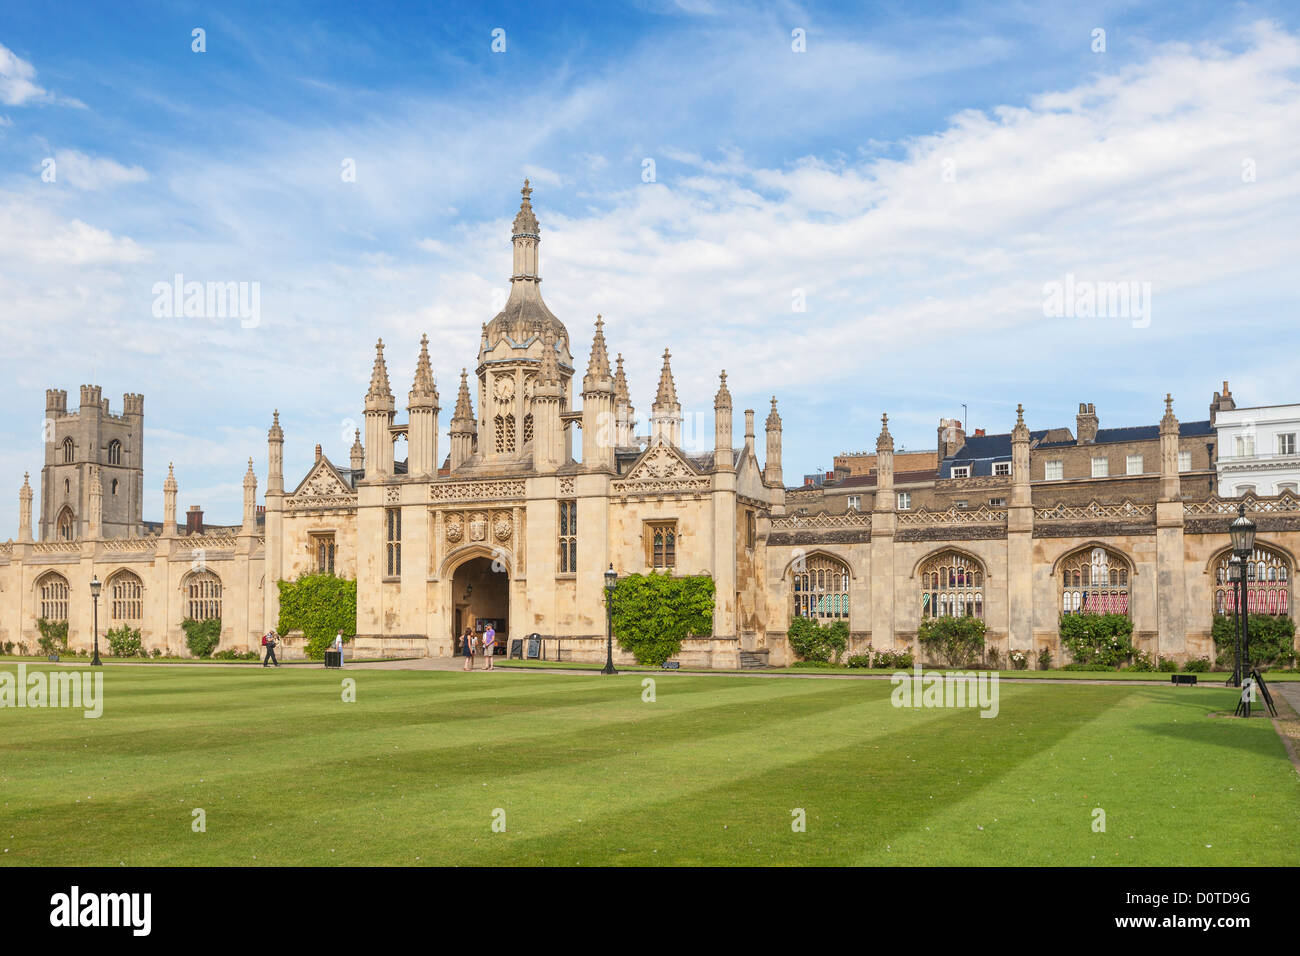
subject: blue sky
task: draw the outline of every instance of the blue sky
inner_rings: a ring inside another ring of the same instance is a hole
[[[1285,358],[1300,340],[1291,317],[1300,183],[1300,22],[1285,4],[749,4],[701,1],[675,4],[117,4],[7,5],[0,15],[0,298],[6,348],[0,386],[0,539],[15,533],[22,472],[40,472],[44,388],[100,383],[117,413],[125,391],[146,393],[146,517],[159,518],[167,461],[175,461],[182,508],[201,503],[212,520],[237,522],[244,464],[250,455],[265,490],[265,434],[273,407],[281,409],[290,486],[306,471],[316,443],[345,463],[379,335],[387,342],[393,388],[404,405],[422,333],[429,335],[446,431],[460,368],[473,365],[480,325],[493,315],[509,274],[509,225],[526,175],[542,227],[543,292],[585,360],[596,312],[605,315],[610,348],[624,353],[637,411],[647,415],[666,345],[687,415],[707,437],[720,367],[740,408],[780,398],[788,483],[850,449],[872,448],[884,411],[901,446],[932,448],[938,419],[969,413],[969,426],[1008,431],[1020,401],[1033,428],[1072,424],[1078,401],[1095,402],[1104,427],[1156,422],[1168,390],[1182,419],[1204,418],[1212,391],[1228,378],[1240,404],[1288,403],[1297,397]],[[179,273],[192,281],[260,283],[260,319],[156,317],[153,287]],[[1150,321],[1046,316],[1044,285],[1067,277],[1151,289]],[[205,29],[206,52],[191,51],[193,28]],[[793,30],[805,31],[806,51],[792,51]]]

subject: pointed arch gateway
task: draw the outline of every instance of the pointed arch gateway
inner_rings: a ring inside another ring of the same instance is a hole
[[[479,638],[490,621],[496,632],[498,653],[504,653],[508,646],[510,614],[510,591],[513,572],[508,556],[501,550],[479,545],[470,545],[459,550],[444,561],[442,578],[448,582],[451,597],[446,606],[450,609],[451,648],[453,655],[462,651],[460,638],[467,626]]]

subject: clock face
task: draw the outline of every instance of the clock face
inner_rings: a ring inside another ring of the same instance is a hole
[[[514,391],[514,382],[512,377],[506,376],[499,376],[495,379],[494,388],[494,394],[498,401],[503,402],[509,401],[513,395]]]

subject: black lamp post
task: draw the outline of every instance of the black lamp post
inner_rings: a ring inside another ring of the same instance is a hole
[[[93,603],[93,618],[94,648],[91,666],[103,666],[99,655],[98,640],[97,604],[102,585],[97,576],[93,576],[90,583],[90,587]]]
[[[1229,578],[1232,589],[1235,615],[1234,626],[1234,670],[1228,682],[1232,686],[1240,686],[1241,672],[1241,616],[1243,564],[1240,556],[1233,554],[1228,562]]]
[[[1255,523],[1246,516],[1245,502],[1239,505],[1238,516],[1231,524],[1229,530],[1234,552],[1241,560],[1239,609],[1240,621],[1239,680],[1244,678],[1250,667],[1249,662],[1248,586],[1249,576],[1249,567],[1248,562],[1254,549],[1254,543],[1257,527]]]
[[[612,658],[612,608],[615,590],[619,577],[612,567],[612,563],[604,574],[607,603],[607,661],[600,673],[608,675],[613,675],[618,673],[614,666]]]

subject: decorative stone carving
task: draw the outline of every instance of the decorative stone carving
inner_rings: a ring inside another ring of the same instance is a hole
[[[502,513],[496,515],[493,521],[493,532],[497,540],[502,541],[508,540],[511,536],[513,523],[510,515]]]
[[[430,487],[430,497],[432,502],[465,502],[507,500],[522,500],[525,496],[525,481],[513,480],[493,480],[445,482],[432,483]]]
[[[470,530],[470,539],[476,542],[485,541],[487,532],[487,519],[485,514],[479,512],[473,514],[470,518],[469,524]]]
[[[454,513],[448,515],[446,519],[446,537],[449,542],[456,543],[461,541],[464,533],[463,522],[461,515]]]

